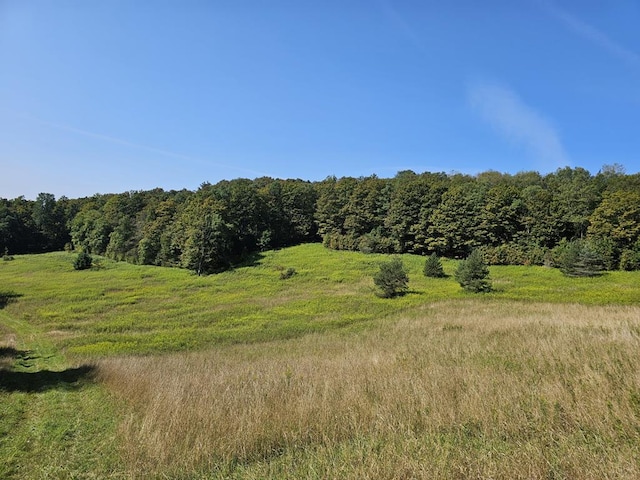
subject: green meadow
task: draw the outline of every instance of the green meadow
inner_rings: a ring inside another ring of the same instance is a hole
[[[376,298],[372,278],[384,256],[327,250],[316,243],[259,254],[251,264],[216,275],[198,277],[185,270],[133,265],[99,258],[99,266],[89,271],[74,271],[72,265],[73,255],[66,253],[20,256],[14,261],[1,263],[0,278],[5,290],[20,296],[5,311],[41,330],[64,353],[70,355],[104,355],[128,353],[140,354],[197,349],[223,343],[266,341],[341,328],[352,330],[367,327],[377,320],[413,307],[442,300],[471,298],[475,295],[464,292],[452,278],[457,262],[444,260],[444,269],[450,278],[433,280],[422,275],[423,258],[404,254],[403,260],[410,273],[410,293],[402,298],[391,300]],[[490,269],[495,292],[485,295],[486,300],[508,300],[550,302],[570,302],[599,305],[640,303],[637,272],[611,272],[596,278],[566,278],[558,270],[542,267],[509,267],[495,266]],[[296,268],[296,276],[280,281],[280,273],[287,268]]]
[[[616,271],[591,278],[567,278],[556,269],[541,267],[490,267],[493,292],[475,295],[462,290],[452,277],[458,262],[443,259],[447,279],[423,277],[424,256],[401,255],[410,276],[408,295],[388,300],[376,296],[372,278],[384,256],[328,250],[315,243],[262,253],[224,273],[199,277],[185,270],[133,265],[100,258],[90,271],[73,270],[73,253],[18,256],[0,265],[0,478],[636,478],[640,471],[640,344],[640,273]],[[296,275],[281,280],[281,272],[293,267]]]

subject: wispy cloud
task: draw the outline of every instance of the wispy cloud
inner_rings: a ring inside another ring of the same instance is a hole
[[[500,134],[509,140],[523,146],[532,156],[540,167],[550,170],[570,164],[569,157],[563,146],[557,131],[551,123],[528,105],[524,103],[516,93],[510,89],[500,85],[488,83],[476,83],[469,88],[469,101],[474,110]]]
[[[183,161],[232,170],[255,176],[268,176],[268,174],[250,169],[232,165],[209,161],[179,153],[142,144],[111,136],[80,129],[72,126],[41,120],[27,115],[21,115],[30,120],[46,126],[102,141],[132,148]]]
[[[543,2],[543,7],[551,16],[559,21],[567,27],[571,31],[596,45],[614,57],[636,67],[640,65],[640,53],[634,51],[629,49],[615,41],[602,31],[587,23],[551,2]]]

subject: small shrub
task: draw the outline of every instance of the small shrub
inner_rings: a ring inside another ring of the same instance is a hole
[[[14,260],[14,256],[10,255],[7,247],[5,247],[3,257],[3,261],[10,261]]]
[[[93,261],[92,256],[85,252],[80,252],[74,261],[73,265],[75,270],[83,270],[91,268]]]
[[[426,260],[424,266],[423,272],[426,277],[438,278],[442,278],[446,277],[441,261],[435,253],[432,253]]]
[[[489,274],[489,270],[482,255],[481,251],[476,249],[466,259],[461,261],[456,271],[455,276],[456,281],[466,290],[474,293],[487,292],[491,291],[492,287],[488,278]]]
[[[390,298],[403,295],[408,291],[408,284],[409,278],[402,261],[399,257],[394,257],[393,259],[380,265],[380,269],[373,277],[374,283],[380,290],[379,296],[386,298]]]
[[[290,267],[280,273],[280,278],[281,280],[285,280],[290,278],[294,276],[297,272],[296,272],[295,268]]]

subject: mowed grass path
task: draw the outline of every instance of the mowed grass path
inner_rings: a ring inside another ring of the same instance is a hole
[[[267,341],[338,329],[362,329],[389,315],[436,301],[473,297],[461,289],[452,276],[458,262],[444,260],[444,269],[450,276],[445,279],[429,279],[421,275],[425,257],[407,255],[401,256],[410,273],[410,293],[404,297],[390,300],[375,297],[372,278],[384,256],[327,250],[317,243],[259,254],[252,263],[221,274],[199,277],[185,270],[133,265],[100,259],[101,268],[75,272],[72,267],[73,254],[61,253],[17,257],[13,262],[0,262],[0,284],[4,290],[12,292],[18,301],[7,304],[6,312],[39,328],[59,348],[68,355],[91,356],[132,353],[138,354],[199,349],[221,344]],[[639,273],[611,272],[600,277],[583,279],[565,278],[558,270],[542,267],[491,267],[491,275],[496,291],[482,297],[487,299],[594,304],[640,304]],[[287,268],[296,268],[297,275],[289,279],[280,281],[280,273]]]

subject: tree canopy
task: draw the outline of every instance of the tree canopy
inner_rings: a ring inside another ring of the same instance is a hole
[[[623,258],[624,268],[632,268],[640,245],[640,174],[627,175],[619,168],[605,168],[595,176],[580,168],[564,168],[543,176],[534,171],[512,175],[491,171],[472,176],[459,174],[399,172],[394,178],[362,177],[331,177],[315,183],[297,179],[280,180],[267,177],[222,181],[216,184],[203,183],[197,191],[166,191],[159,189],[100,195],[78,199],[57,198],[44,192],[34,200],[0,198],[0,250],[11,254],[30,253],[64,249],[66,243],[85,252],[136,263],[185,267],[204,274],[224,269],[253,252],[320,240],[329,248],[384,253],[410,253],[463,259],[479,247],[489,263],[544,263],[562,243],[578,239],[592,239],[602,251],[608,268],[618,268]]]

